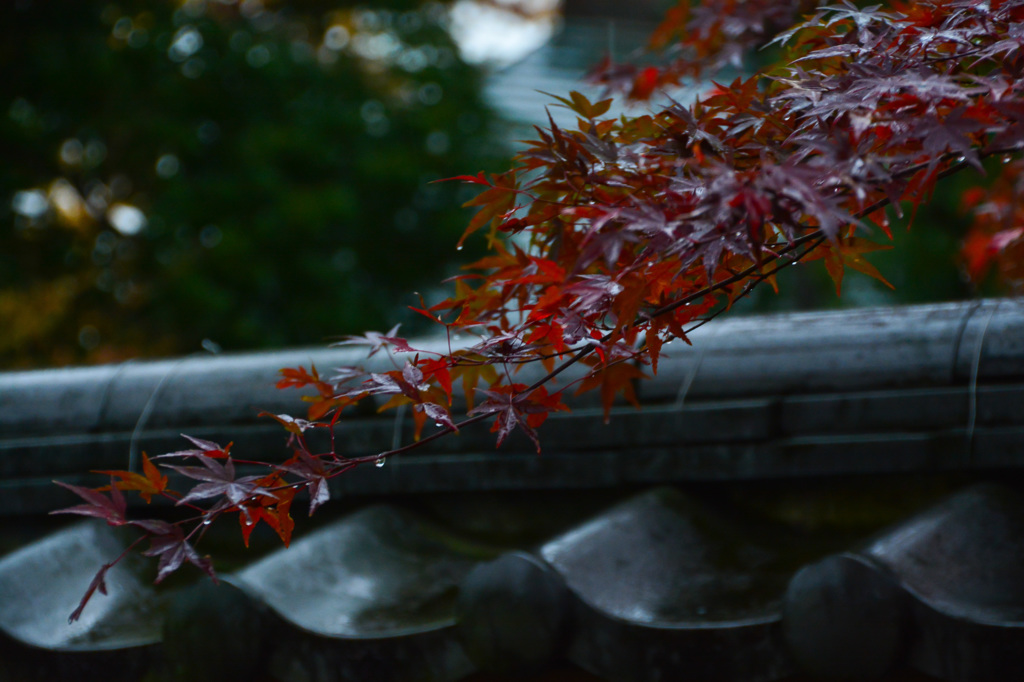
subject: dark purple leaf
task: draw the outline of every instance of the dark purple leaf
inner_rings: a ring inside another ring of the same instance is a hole
[[[447,427],[455,431],[459,430],[453,421],[450,413],[444,406],[430,402],[415,405],[414,409],[418,411],[422,411],[439,426]]]
[[[257,476],[248,476],[236,479],[233,462],[230,458],[223,464],[211,458],[201,458],[202,467],[166,465],[170,468],[190,478],[204,482],[193,487],[186,496],[176,503],[182,505],[194,500],[223,496],[234,506],[256,495],[272,497],[276,496],[254,484],[263,477]]]
[[[212,567],[212,563],[208,557],[200,557],[193,547],[186,539],[180,527],[172,526],[170,532],[150,537],[151,544],[150,548],[142,552],[143,555],[152,557],[159,556],[158,573],[155,582],[159,583],[186,562],[191,563],[205,572],[216,581],[217,579]]]
[[[401,324],[397,324],[385,334],[371,330],[360,336],[352,335],[339,342],[332,344],[334,346],[360,345],[371,347],[366,357],[371,357],[384,348],[391,346],[401,352],[414,352],[405,339],[395,336]]]
[[[227,457],[227,451],[220,445],[211,441],[206,440],[193,437],[186,434],[179,434],[184,438],[196,445],[198,449],[190,449],[166,453],[152,457],[152,460],[175,457],[194,457],[205,458],[213,456],[220,458]]]
[[[492,414],[496,415],[495,431],[497,432],[497,445],[500,446],[508,435],[518,426],[530,439],[539,453],[540,445],[536,432],[528,423],[525,415],[549,411],[551,409],[528,401],[528,396],[516,395],[506,391],[490,390],[479,391],[488,397],[486,401],[466,413],[471,416],[477,414]]]
[[[129,521],[128,524],[142,529],[153,535],[165,535],[172,532],[172,524],[161,520],[148,519],[146,520],[137,520]]]
[[[616,295],[623,291],[623,286],[613,280],[609,275],[579,275],[574,283],[565,288],[565,292],[575,298],[571,308],[576,311],[585,316],[604,314]]]
[[[335,390],[339,390],[340,386],[355,379],[363,379],[368,375],[362,368],[353,366],[343,366],[335,369],[335,373],[330,379],[331,384],[335,387]]]
[[[206,440],[193,437],[186,434],[182,434],[180,435],[191,442],[204,452],[209,452],[222,451],[222,447],[218,444],[211,441]]]
[[[54,483],[71,491],[84,499],[88,504],[74,506],[59,510],[51,511],[50,514],[62,514],[66,513],[90,516],[103,519],[110,525],[115,526],[125,525],[126,502],[121,491],[111,484],[110,498],[100,492],[90,489],[65,483],[60,481],[54,481]]]
[[[278,469],[298,476],[304,480],[309,490],[310,500],[310,517],[315,512],[317,508],[328,501],[330,496],[328,483],[328,479],[332,471],[327,467],[322,459],[313,456],[302,450],[298,450],[289,462],[275,467]]]

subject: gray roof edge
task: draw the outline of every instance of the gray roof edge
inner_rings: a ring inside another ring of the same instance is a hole
[[[968,383],[1024,379],[1024,304],[1011,298],[899,307],[738,317],[716,320],[691,334],[691,346],[677,339],[663,347],[656,379],[639,384],[641,401],[647,403],[820,393],[963,385]],[[0,439],[20,438],[36,434],[75,434],[132,430],[145,410],[149,426],[165,428],[252,423],[258,411],[302,413],[305,407],[295,390],[275,389],[281,368],[314,365],[327,377],[339,366],[358,363],[366,357],[362,348],[341,347],[193,356],[153,361],[131,361],[117,365],[0,373]],[[395,366],[382,352],[367,362],[370,371],[385,371]],[[414,339],[409,343],[418,348],[444,348],[442,339]],[[515,378],[526,383],[540,376],[540,368],[526,367]],[[596,406],[583,395],[573,403],[583,408]],[[402,353],[393,356],[401,364]]]
[[[1017,466],[1024,460],[1019,434],[1024,432],[1024,306],[1012,299],[826,312],[719,319],[692,334],[692,345],[677,341],[664,347],[656,380],[640,382],[637,393],[646,409],[615,407],[609,424],[603,424],[597,396],[566,397],[574,412],[556,415],[541,429],[544,456],[536,457],[528,440],[515,434],[497,453],[486,424],[431,444],[384,468],[346,475],[341,492],[382,493],[499,488],[587,487],[678,480],[715,480],[891,471],[957,470]],[[111,366],[0,373],[0,482],[7,489],[57,476],[79,479],[89,470],[126,467],[130,450],[154,453],[188,446],[175,435],[184,433],[225,443],[231,440],[250,457],[286,456],[284,432],[257,412],[305,414],[296,392],[273,388],[280,368],[315,363],[323,374],[365,356],[364,349],[347,347],[201,356]],[[339,422],[346,454],[365,455],[391,447],[394,434],[411,441],[410,415],[392,412],[378,415],[368,408]],[[390,360],[380,353],[371,360],[374,371],[392,367]],[[541,369],[526,368],[515,380],[530,383]],[[435,345],[439,340],[412,341],[413,346]]]

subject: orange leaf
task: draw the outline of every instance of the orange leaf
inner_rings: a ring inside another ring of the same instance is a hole
[[[105,470],[96,472],[122,479],[113,483],[119,491],[132,490],[138,491],[147,504],[151,502],[152,495],[162,493],[167,487],[168,479],[166,475],[161,475],[158,467],[151,462],[147,455],[144,451],[142,455],[143,465],[143,474],[120,470]],[[97,490],[110,490],[110,485],[97,488]]]
[[[645,334],[645,340],[651,361],[652,373],[657,375],[658,362],[663,342],[659,334],[659,329],[652,325],[647,330]]]
[[[839,248],[843,262],[851,268],[879,281],[891,289],[895,289],[876,268],[863,257],[866,253],[894,248],[890,245],[878,244],[867,240],[856,238],[852,238],[842,241]]]
[[[841,285],[844,273],[844,267],[842,257],[833,249],[829,247],[824,258],[826,269],[835,286],[837,296],[841,296]]]
[[[295,487],[289,487],[274,491],[275,498],[260,497],[260,506],[247,506],[248,519],[244,513],[239,513],[239,520],[244,543],[248,547],[251,533],[261,519],[275,531],[287,548],[289,544],[294,527],[294,521],[290,514],[290,507],[296,492]],[[267,480],[265,487],[274,487],[284,482],[275,474],[260,481],[262,483]]]
[[[582,381],[576,392],[577,395],[586,391],[600,387],[605,423],[608,423],[611,409],[617,393],[622,392],[624,398],[635,407],[640,407],[636,395],[634,385],[634,380],[648,378],[645,374],[635,366],[627,362],[618,362],[596,369]]]
[[[482,357],[478,356],[480,363],[472,361],[478,358],[466,358],[470,361],[466,364],[458,364],[451,369],[452,378],[461,378],[463,391],[467,404],[467,409],[471,409],[475,406],[476,388],[482,379],[489,386],[497,382],[499,377],[495,368],[490,364],[484,364]]]

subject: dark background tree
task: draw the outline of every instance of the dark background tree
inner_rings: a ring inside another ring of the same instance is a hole
[[[411,300],[407,294],[442,274],[466,217],[457,187],[429,181],[497,163],[503,152],[488,134],[493,115],[481,102],[479,71],[462,62],[446,29],[442,5],[402,0],[338,9],[338,3],[103,1],[33,2],[21,0],[0,8],[0,230],[0,364],[6,367],[118,360],[133,356],[192,352],[207,338],[228,349],[320,343],[327,337],[390,323]]]

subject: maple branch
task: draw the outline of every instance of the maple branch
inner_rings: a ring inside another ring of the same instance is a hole
[[[68,625],[76,622],[80,617],[86,606],[97,590],[102,594],[106,595],[107,591],[105,580],[105,576],[108,571],[123,560],[139,543],[150,537],[148,531],[138,537],[123,549],[121,553],[111,561],[102,565],[94,577],[75,610],[68,617]]]
[[[820,228],[792,240],[777,251],[768,250],[770,257],[760,259],[750,266],[714,283],[643,315],[634,324],[655,319],[744,280],[748,280],[742,291],[734,297],[733,301],[747,296],[756,286],[783,269],[800,261],[825,241],[827,237]],[[446,426],[414,442],[367,456],[341,458],[344,464],[326,473],[325,478],[334,478],[361,464],[375,462],[412,451],[492,416],[484,412],[462,419],[454,427]],[[606,334],[576,351],[573,355],[526,388],[512,395],[512,400],[523,398],[545,385],[595,351],[598,346],[621,334],[621,329]],[[891,204],[890,197],[884,197],[853,214],[856,219],[861,219]],[[962,159],[939,172],[935,177],[940,180],[959,171],[970,165]],[[719,316],[728,308],[723,306],[689,328],[689,333]],[[635,359],[645,352],[645,347],[626,356],[608,361],[607,367]],[[926,161],[898,171],[898,175],[911,175],[929,166]],[[308,482],[298,481],[274,487],[268,490],[308,487]],[[323,456],[332,455],[338,460],[331,429],[332,449]],[[792,257],[786,256],[806,244],[807,248],[799,255]],[[765,271],[764,265],[784,258],[786,263],[777,263]],[[1006,152],[1006,150],[983,151],[982,156]],[[220,516],[225,510],[214,512],[211,520]],[[188,537],[201,528],[205,531],[205,524],[194,529]],[[946,154],[943,161],[953,158],[954,154]],[[300,434],[299,443],[304,446],[305,439]]]
[[[828,238],[818,229],[793,240],[772,257],[776,259],[808,242],[815,242],[802,255],[785,263],[762,275],[758,275],[761,268],[772,259],[764,259],[729,277],[663,306],[646,315],[645,319],[653,319],[669,313],[719,290],[753,276],[757,277],[742,295],[747,295],[755,286],[782,269],[799,261]],[[518,395],[526,395],[555,378],[590,354],[596,348],[596,344],[588,344],[573,356],[552,370],[525,389]],[[854,214],[855,219],[861,219],[891,204],[891,199],[884,197]],[[969,166],[966,161],[960,161],[937,174],[937,179],[943,179]],[[902,172],[911,175],[928,166],[923,162]],[[600,343],[608,342],[617,332],[610,332],[600,339]],[[1006,153],[993,151],[982,156],[998,153]],[[950,154],[946,157],[951,158],[956,155]],[[397,454],[397,450],[387,454]]]
[[[755,278],[737,298],[748,295],[753,288],[772,275],[799,261],[828,238],[818,229],[793,240],[770,259],[766,258],[729,277],[663,306],[646,315],[645,320],[652,319],[665,315],[719,290],[753,276]],[[592,353],[599,343],[604,343],[613,338],[616,332],[609,332],[596,343],[591,343],[576,351],[572,357],[566,360],[515,396],[522,397],[545,385]],[[347,458],[347,461],[362,463],[399,455],[412,450],[456,431],[450,427],[443,428],[415,442],[371,456],[356,458]],[[772,260],[777,259],[809,242],[814,242],[799,256],[775,267],[766,273],[760,273],[761,268]],[[884,197],[854,214],[857,219],[865,217],[892,203],[888,197]],[[966,161],[961,161],[939,172],[936,178],[944,178],[969,166]],[[457,430],[485,419],[489,414],[479,414],[457,423]],[[910,175],[928,166],[923,162],[903,171]],[[702,326],[726,309],[722,308],[711,316],[689,331]]]

